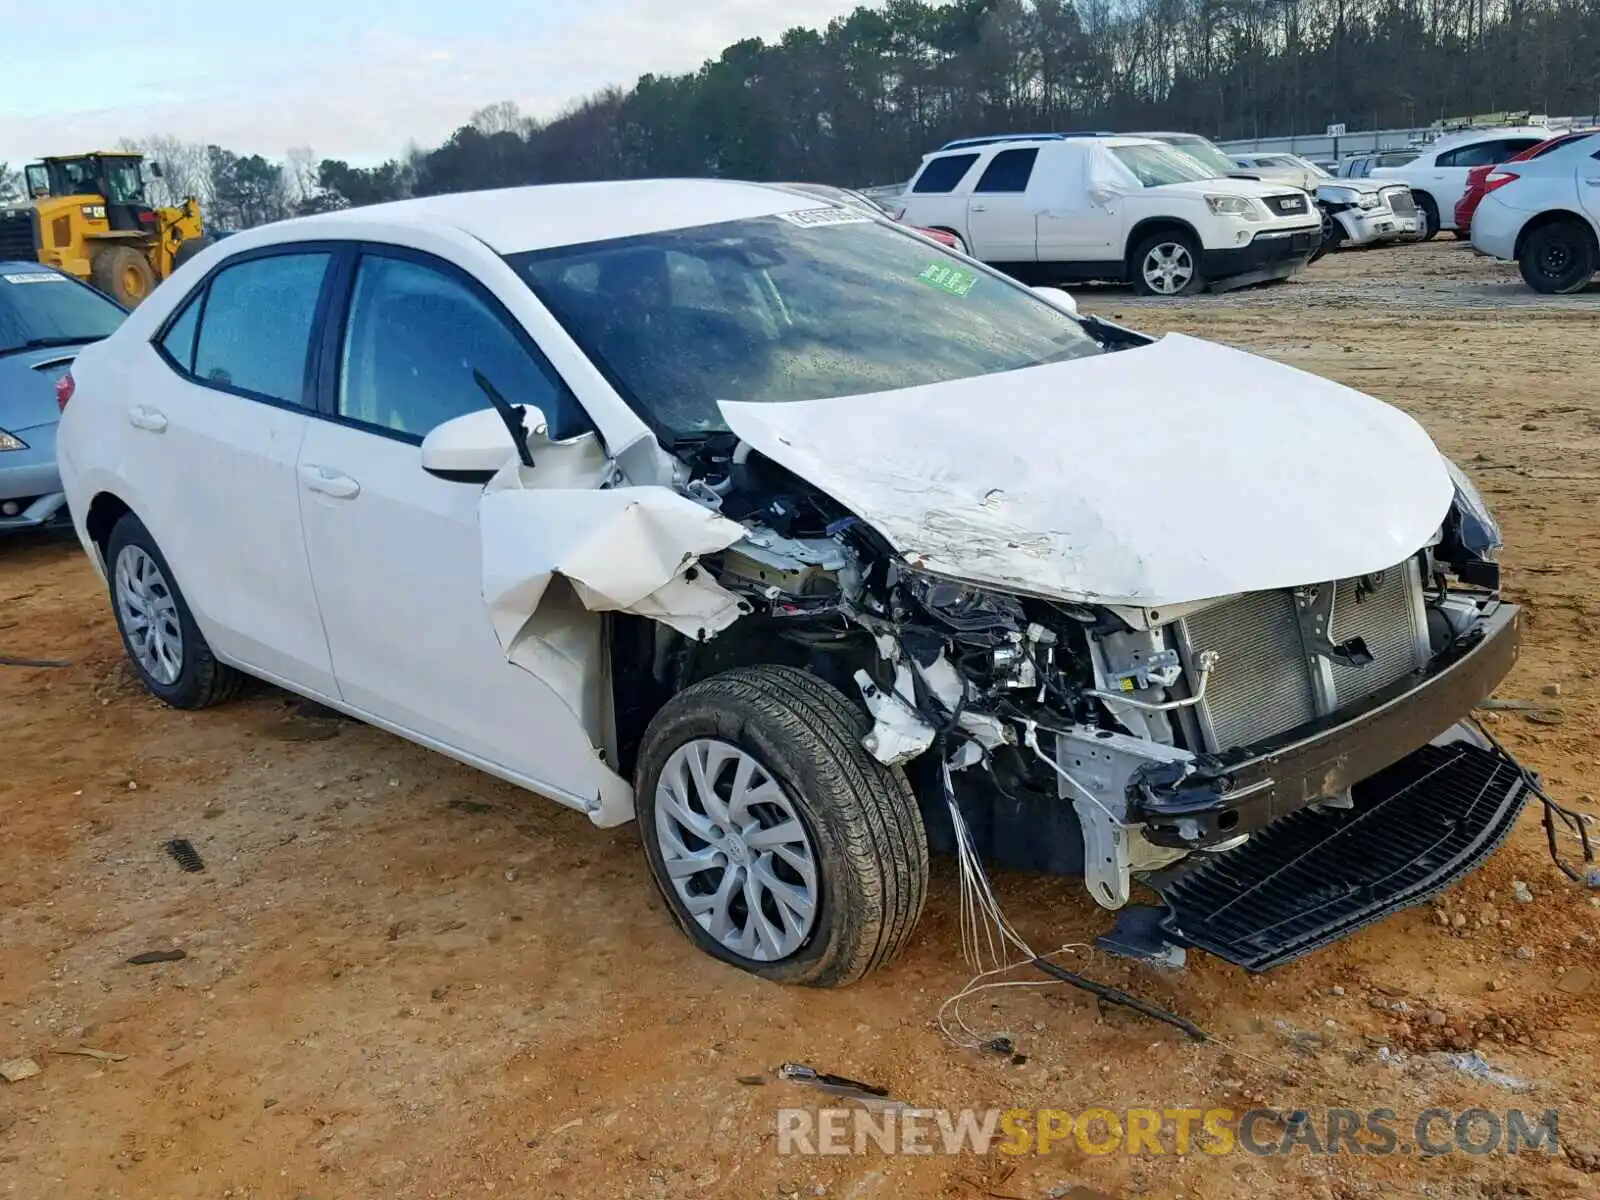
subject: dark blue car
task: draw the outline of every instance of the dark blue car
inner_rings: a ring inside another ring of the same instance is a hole
[[[97,291],[60,272],[36,263],[0,260],[0,531],[38,526],[67,515],[56,466],[55,435],[60,414],[56,386],[82,346],[109,335],[125,317],[125,310]]]

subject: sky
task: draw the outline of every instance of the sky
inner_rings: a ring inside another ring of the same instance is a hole
[[[512,99],[528,114],[548,119],[577,98],[611,84],[630,85],[640,74],[688,71],[742,37],[774,38],[795,25],[818,27],[858,6],[863,0],[275,0],[195,6],[137,0],[72,0],[69,39],[61,38],[62,7],[29,0],[0,0],[0,159],[15,166],[44,154],[74,153],[156,133],[219,144],[238,152],[280,156],[291,147],[310,146],[318,155],[368,164],[401,153],[411,141],[431,148],[484,105]]]

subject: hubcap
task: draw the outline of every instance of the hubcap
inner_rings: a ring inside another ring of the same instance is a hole
[[[768,962],[784,959],[802,947],[815,922],[820,896],[814,849],[806,827],[781,787],[754,757],[728,742],[709,738],[690,741],[672,753],[663,770],[655,793],[655,828],[665,872],[679,900],[702,929],[727,950],[753,961]]]
[[[1188,249],[1179,243],[1164,243],[1153,247],[1144,260],[1142,271],[1145,282],[1153,291],[1168,295],[1178,294],[1189,283],[1194,274],[1194,264]]]
[[[158,683],[169,686],[177,681],[183,666],[183,637],[176,602],[170,587],[153,558],[138,546],[128,545],[119,552],[114,569],[116,599],[128,649],[143,671]]]

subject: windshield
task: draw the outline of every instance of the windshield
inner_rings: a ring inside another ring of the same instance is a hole
[[[1289,160],[1294,164],[1303,168],[1314,177],[1328,179],[1335,178],[1329,172],[1319,165],[1308,160],[1294,156]]]
[[[1111,153],[1134,174],[1143,187],[1156,187],[1179,183],[1200,181],[1215,177],[1214,173],[1192,158],[1186,151],[1178,152],[1166,145],[1150,143],[1113,147]]]
[[[1076,321],[1006,278],[963,260],[909,233],[854,213],[827,208],[510,256],[548,309],[637,412],[671,440],[727,431],[717,401],[793,402],[901,389],[990,374],[1099,353],[1101,348]]]
[[[54,271],[0,270],[0,355],[36,347],[80,344],[101,339],[115,330],[125,316],[123,310],[102,295]]]
[[[1207,168],[1217,176],[1226,177],[1239,170],[1238,166],[1216,146],[1205,139],[1197,136],[1172,138],[1167,143]]]

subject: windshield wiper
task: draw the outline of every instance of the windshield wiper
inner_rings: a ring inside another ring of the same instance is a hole
[[[99,334],[90,336],[59,336],[30,338],[17,345],[0,347],[0,355],[7,355],[37,349],[64,347],[81,345],[100,340]]]

